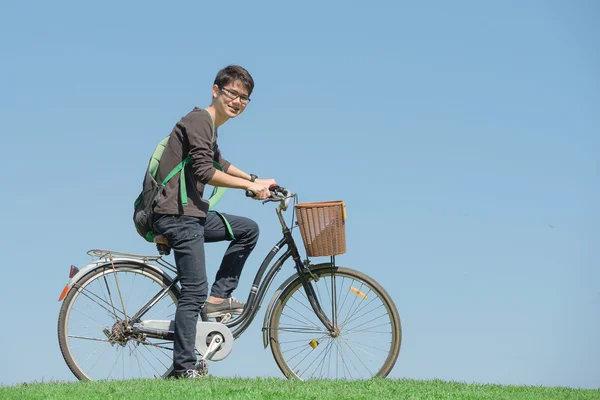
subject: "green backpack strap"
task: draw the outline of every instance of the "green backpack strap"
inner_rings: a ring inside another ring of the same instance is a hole
[[[170,136],[168,136],[160,142],[155,149],[150,160],[148,170],[151,176],[156,180],[159,165],[165,148],[169,140]],[[190,156],[187,157],[172,170],[162,182],[162,186],[165,186],[169,180],[178,173],[185,168],[185,167],[190,161]],[[182,204],[187,205],[187,194],[185,178],[182,173],[180,177],[180,189],[182,201]]]
[[[209,199],[209,210],[213,210],[217,203],[220,201],[226,190],[226,188],[222,187],[213,187],[213,190]],[[213,166],[217,169],[221,171],[223,171],[222,166],[217,162],[213,160]]]
[[[190,157],[189,155],[173,169],[162,182],[162,185],[165,186],[170,179],[185,168],[185,167],[190,161]],[[188,205],[187,196],[186,183],[185,177],[183,171],[180,176],[180,186],[181,200],[183,205]]]
[[[235,237],[233,233],[233,230],[230,224],[223,214],[215,210],[209,210],[209,212],[213,212],[217,214],[223,221],[230,236],[232,240],[235,240]]]

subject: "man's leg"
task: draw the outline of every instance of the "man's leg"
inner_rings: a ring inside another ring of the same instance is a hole
[[[206,300],[208,289],[205,266],[204,237],[204,218],[200,218],[188,216],[171,216],[161,215],[154,221],[154,229],[159,233],[167,237],[173,250],[178,275],[180,279],[181,291],[175,315],[173,360],[174,364],[174,369],[171,375],[178,376],[195,367],[196,361],[195,346],[196,326],[200,309]]]
[[[259,235],[259,229],[257,224],[249,218],[227,214],[222,214],[227,220],[231,226],[235,237],[231,242],[224,256],[211,290],[211,294],[210,303],[217,303],[230,297],[232,293],[237,287],[242,270],[247,259],[257,243]],[[226,227],[221,217],[215,213],[209,213],[206,220],[205,229],[205,238],[206,242],[211,242],[227,240],[231,240]]]

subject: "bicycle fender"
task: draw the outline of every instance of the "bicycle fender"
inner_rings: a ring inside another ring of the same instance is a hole
[[[269,333],[271,328],[269,323],[271,316],[272,310],[276,301],[280,298],[281,293],[295,280],[300,278],[297,272],[291,276],[278,287],[270,301],[267,307],[265,314],[262,331],[263,333],[263,342],[265,350],[269,344]],[[331,263],[322,263],[308,267],[312,271],[325,267],[330,267]]]
[[[112,262],[108,260],[98,260],[90,263],[80,269],[78,273],[73,276],[69,281],[66,286],[69,292],[73,286],[87,274],[94,271],[99,268],[104,268],[108,266],[112,267],[113,263],[116,266],[123,263],[132,264],[142,267],[151,269],[161,275],[169,282],[173,280],[162,270],[158,267],[154,265],[142,262],[138,259],[128,258],[114,258]]]

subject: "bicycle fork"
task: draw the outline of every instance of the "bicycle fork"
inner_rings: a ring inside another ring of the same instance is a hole
[[[318,318],[327,329],[332,337],[336,337],[339,336],[339,328],[337,325],[337,305],[335,281],[335,276],[332,272],[332,316],[333,322],[329,319],[323,310],[315,292],[313,286],[307,276],[312,276],[315,281],[319,278],[313,276],[308,267],[302,262],[295,246],[292,249],[292,255],[295,262],[302,285],[306,293],[309,302],[313,310]],[[335,268],[335,259],[332,255],[332,268]]]

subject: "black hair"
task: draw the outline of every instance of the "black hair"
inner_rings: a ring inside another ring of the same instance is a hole
[[[230,83],[238,79],[244,85],[248,92],[248,96],[252,93],[254,86],[254,82],[252,77],[247,70],[242,67],[238,65],[229,65],[218,72],[214,82],[214,84],[221,88]]]

